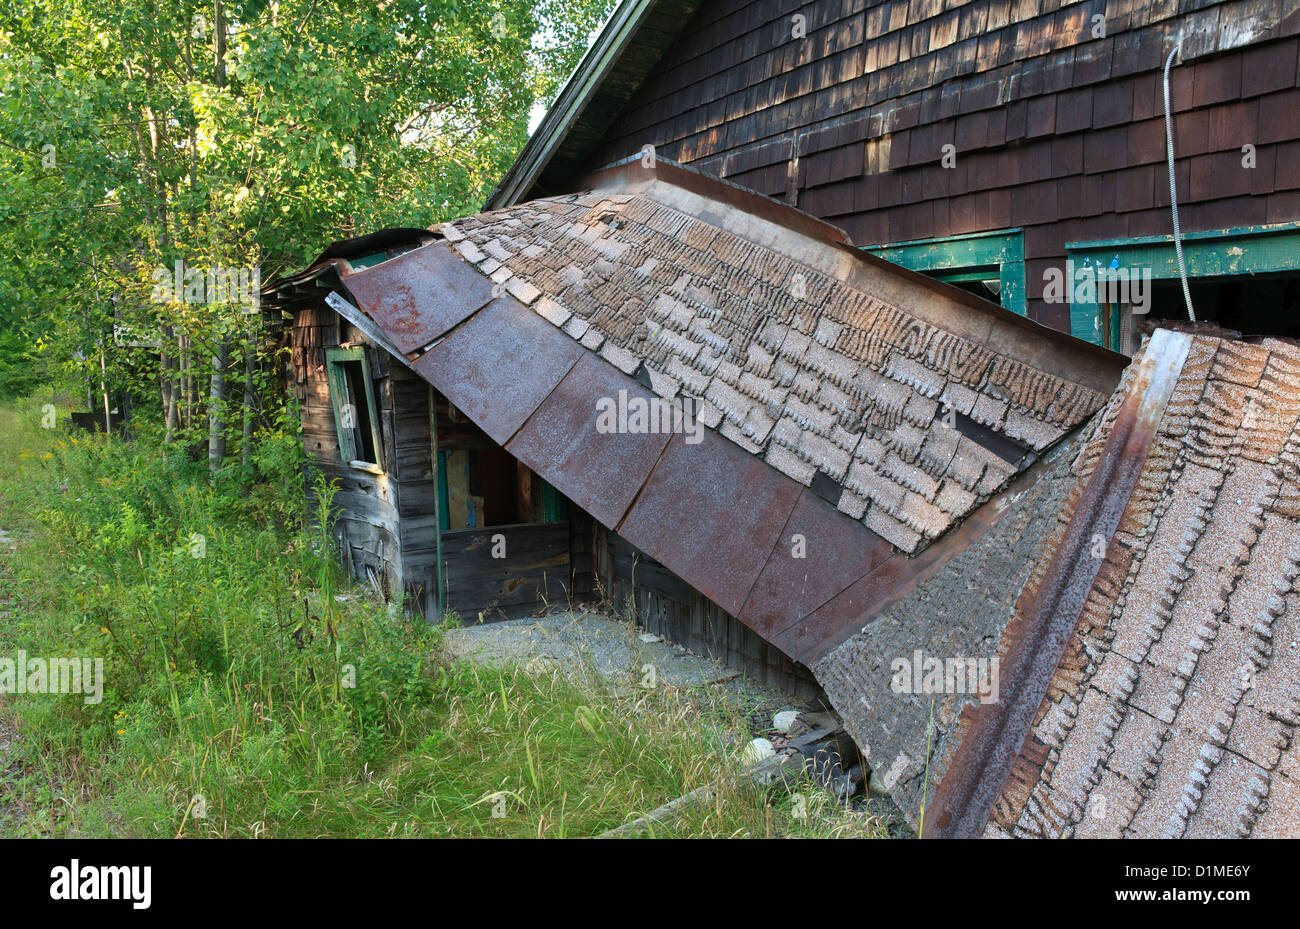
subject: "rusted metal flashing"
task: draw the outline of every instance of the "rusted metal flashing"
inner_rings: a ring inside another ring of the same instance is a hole
[[[437,345],[414,362],[414,371],[433,385],[497,443],[505,446],[586,351],[509,295],[493,301],[458,326]]]
[[[669,440],[668,434],[602,433],[596,429],[597,401],[605,397],[616,402],[622,390],[624,398],[648,401],[652,395],[635,381],[594,354],[585,352],[507,444],[506,449],[606,527],[615,528],[627,513]]]
[[[739,618],[755,631],[769,640],[788,627],[793,616],[810,623],[818,609],[850,585],[892,557],[896,549],[885,540],[836,510],[809,490],[803,490],[759,576],[750,591]]]
[[[1002,700],[975,708],[968,729],[927,813],[926,837],[969,838],[981,836],[1028,734],[1103,561],[1090,553],[1098,536],[1110,544],[1136,485],[1160,419],[1179,377],[1191,343],[1188,335],[1158,329],[1133,377],[1098,463],[1082,493],[1077,508],[1037,590],[1025,592],[1004,637],[1009,643],[1000,668]]]
[[[740,613],[749,592],[770,554],[802,488],[796,483],[718,434],[705,430],[699,444],[690,444],[681,436],[673,436],[636,501],[616,531],[635,546],[668,566],[688,583],[733,616]]]

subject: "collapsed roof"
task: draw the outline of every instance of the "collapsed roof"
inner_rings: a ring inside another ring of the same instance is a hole
[[[1223,837],[1296,835],[1300,830],[1300,756],[1292,749],[1300,714],[1300,436],[1300,347],[1274,338],[1255,343],[1158,329],[1086,436],[1059,452],[1032,480],[1020,480],[1001,531],[990,534],[826,657],[814,670],[857,740],[913,822],[929,836]],[[890,662],[919,655],[999,655],[996,701],[959,694],[910,693]]]
[[[970,519],[983,503],[1101,408],[1125,360],[852,248],[842,232],[797,211],[663,161],[648,166],[632,161],[589,177],[584,193],[539,200],[445,224],[434,238],[386,261],[359,270],[340,257],[324,258],[315,271],[332,266],[353,302],[333,304],[432,384],[487,434],[596,518],[798,661],[810,663],[862,625],[863,617],[947,557],[942,547],[916,557],[963,520],[982,527],[998,515]],[[604,434],[596,428],[598,401],[626,398],[683,402],[707,428],[698,444],[688,434]]]

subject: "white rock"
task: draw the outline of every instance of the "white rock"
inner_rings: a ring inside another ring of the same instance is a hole
[[[773,728],[777,731],[783,733],[788,733],[791,729],[799,716],[799,712],[795,710],[784,710],[775,714],[773,718]]]
[[[749,765],[757,764],[775,755],[775,749],[772,743],[764,738],[754,738],[743,750],[743,758]]]
[[[648,643],[658,642],[661,638],[657,634],[649,633],[641,633],[638,637],[641,642]]]

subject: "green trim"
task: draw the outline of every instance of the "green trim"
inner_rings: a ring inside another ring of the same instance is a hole
[[[1300,224],[1289,223],[1265,227],[1246,227],[1216,231],[1189,233],[1183,237],[1183,251],[1189,277],[1211,277],[1269,273],[1293,270],[1300,266]],[[1117,256],[1121,267],[1150,269],[1153,279],[1175,278],[1179,276],[1175,249],[1171,235],[1145,238],[1066,243],[1067,255],[1078,264],[1086,259],[1108,266]]]
[[[439,450],[437,454],[438,500],[438,519],[440,531],[449,531],[449,493],[446,475],[447,466],[446,461],[447,452]]]
[[[1181,233],[1185,249],[1188,242],[1193,242],[1204,239],[1220,239],[1226,236],[1236,238],[1282,234],[1300,231],[1300,221],[1258,226],[1233,227],[1222,230],[1196,231]],[[1101,249],[1120,247],[1130,248],[1158,244],[1165,244],[1172,247],[1172,234],[1132,238],[1121,238],[1067,242],[1065,246],[1067,250]]]
[[[999,266],[995,265],[991,265],[969,270],[946,272],[927,272],[927,274],[937,280],[948,283],[980,281],[988,280],[996,277],[1000,277]]]
[[[1000,299],[1003,306],[1022,316],[1026,314],[1024,251],[1022,229],[1014,229],[918,240],[872,247],[865,250],[894,263],[942,281],[969,281],[997,277],[1000,281]]]
[[[1193,232],[1182,235],[1184,259],[1189,279],[1276,273],[1300,269],[1300,223],[1288,223]],[[1175,246],[1170,235],[1137,238],[1066,242],[1066,256],[1077,268],[1086,262],[1106,268],[1117,261],[1120,269],[1148,271],[1154,280],[1177,279],[1179,275]],[[1096,303],[1070,303],[1071,334],[1101,345],[1100,310]],[[1116,341],[1119,314],[1115,314]]]
[[[382,474],[383,468],[383,451],[370,367],[364,349],[360,347],[326,349],[327,374],[341,457],[346,465],[357,469],[353,462],[358,460],[358,453],[351,430],[343,428],[340,401],[352,403],[355,407],[356,399],[351,396],[349,387],[340,365],[344,362],[360,361],[376,461],[368,468],[358,468],[364,470],[378,469]]]
[[[435,514],[439,530],[435,532],[435,602],[436,616],[427,618],[441,622],[444,612],[446,600],[441,541],[441,537],[446,519],[445,482],[443,463],[441,459],[442,453],[438,451],[437,406],[435,389],[429,384],[427,391],[431,441],[430,452],[436,491],[435,496]]]
[[[542,492],[542,522],[549,523],[564,521],[567,517],[567,508],[566,499],[551,485],[539,476]]]
[[[358,258],[350,259],[348,262],[354,270],[362,270],[382,263],[388,260],[388,251],[384,251]]]

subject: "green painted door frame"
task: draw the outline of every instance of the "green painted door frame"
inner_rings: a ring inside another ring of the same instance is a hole
[[[943,281],[958,282],[998,278],[1000,282],[1000,300],[1003,306],[1021,315],[1026,315],[1024,254],[1022,229],[1013,229],[895,243],[864,249],[884,259]]]
[[[1300,270],[1300,222],[1263,225],[1182,234],[1184,261],[1189,279],[1275,273]],[[1153,280],[1178,279],[1179,273],[1172,235],[1072,242],[1065,243],[1067,257],[1077,268],[1087,264],[1108,268],[1113,266],[1133,272],[1149,271]],[[1101,345],[1100,307],[1097,303],[1071,302],[1071,334]],[[1113,329],[1118,329],[1118,314],[1114,314]]]

